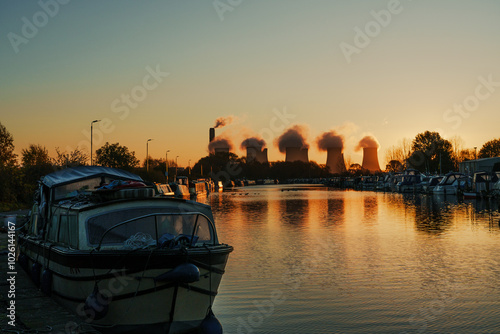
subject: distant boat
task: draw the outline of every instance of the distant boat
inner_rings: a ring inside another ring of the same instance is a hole
[[[207,323],[216,324],[211,309],[232,247],[219,242],[211,209],[208,205],[169,197],[156,197],[153,187],[147,186],[139,176],[118,169],[86,166],[62,170],[43,177],[28,223],[18,233],[19,254],[18,262],[29,274],[34,282],[44,292],[72,311],[85,318],[87,322],[102,333],[183,333],[195,330]]]
[[[455,172],[450,172],[444,176],[444,177],[437,186],[433,189],[433,194],[456,195],[460,191],[465,190],[470,183],[470,178],[465,175],[466,174]]]

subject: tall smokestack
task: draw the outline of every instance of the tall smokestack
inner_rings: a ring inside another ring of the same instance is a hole
[[[296,147],[286,147],[285,150],[286,155],[285,162],[291,162],[296,161],[309,162],[308,157],[308,148]]]
[[[362,168],[365,169],[369,170],[371,172],[376,172],[380,171],[380,168],[378,158],[378,152],[377,154],[378,148],[376,147],[366,147],[364,148],[363,149],[363,157]]]
[[[342,151],[343,151],[343,144],[344,140],[343,136],[338,134],[334,131],[330,131],[324,133],[317,138],[317,143],[319,151],[327,151],[327,159],[326,164],[329,169],[330,173],[338,174],[346,171],[344,159]]]
[[[329,169],[330,173],[337,174],[339,174],[345,172],[346,170],[345,162],[344,157],[342,152],[342,148],[338,147],[332,147],[327,150],[327,159],[326,164]]]
[[[215,137],[215,130],[214,128],[210,128],[209,131],[209,142],[212,142]]]

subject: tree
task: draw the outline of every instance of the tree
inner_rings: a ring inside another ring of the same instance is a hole
[[[22,150],[22,166],[23,180],[25,184],[24,190],[25,192],[22,196],[24,201],[29,201],[36,187],[37,183],[41,177],[54,171],[53,170],[51,159],[46,148],[40,145],[31,144],[28,148]]]
[[[402,166],[405,166],[407,159],[411,156],[412,144],[411,140],[407,138],[403,138],[398,144],[393,146],[386,150],[386,157],[389,162],[387,163],[389,164],[393,161],[399,161]]]
[[[423,172],[429,172],[448,171],[453,169],[454,165],[452,149],[452,144],[447,140],[442,138],[439,133],[427,131],[419,134],[418,133],[412,143],[412,148],[413,152],[408,160],[411,167]]]
[[[99,165],[109,167],[120,168],[129,170],[139,165],[139,160],[135,156],[135,152],[130,152],[126,146],[120,146],[119,143],[109,144],[107,141],[103,146],[96,151],[96,163]]]
[[[17,155],[14,152],[13,136],[9,133],[7,129],[0,122],[0,167],[12,166],[16,165],[16,159]]]
[[[494,139],[487,142],[483,145],[479,152],[479,158],[499,157],[500,155],[500,138],[498,139]]]
[[[56,150],[57,156],[53,161],[54,165],[61,167],[69,167],[82,166],[86,165],[88,158],[87,154],[77,148],[69,153],[65,153],[67,151],[61,152],[57,146]]]
[[[0,203],[0,211],[9,211],[16,208],[19,196],[20,190],[23,189],[21,181],[22,179],[20,171],[17,165],[17,156],[14,151],[13,137],[4,126],[0,122]]]
[[[401,172],[403,169],[403,164],[398,160],[391,160],[386,166],[386,171],[389,172]]]
[[[48,151],[45,147],[40,145],[30,144],[29,149],[22,149],[22,162],[23,166],[34,166],[51,165],[51,159],[48,153]]]

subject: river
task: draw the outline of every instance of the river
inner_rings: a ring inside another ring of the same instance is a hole
[[[317,186],[291,185],[241,187],[234,191],[212,194],[206,199],[213,209],[220,241],[234,246],[214,306],[214,312],[227,333],[500,333],[500,237],[498,201],[459,201],[453,197],[442,197],[334,190]]]

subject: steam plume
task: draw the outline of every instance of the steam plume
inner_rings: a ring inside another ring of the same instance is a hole
[[[243,150],[250,147],[258,149],[260,152],[265,147],[266,143],[264,140],[256,137],[250,137],[252,138],[248,138],[242,141],[240,148]]]
[[[330,148],[339,148],[343,149],[344,140],[343,136],[338,134],[334,131],[329,131],[331,132],[326,132],[321,135],[317,138],[317,141],[318,149],[322,151],[326,151]]]
[[[306,130],[305,126],[298,125],[294,125],[287,130],[275,141],[281,153],[285,153],[287,147],[302,148],[309,148],[309,146],[306,142],[305,136]]]
[[[377,148],[377,150],[380,146],[380,145],[375,137],[369,135],[362,138],[356,147],[355,150],[358,151],[363,148]]]
[[[209,144],[208,146],[209,152],[213,153],[214,152],[218,149],[226,149],[230,151],[234,148],[230,140],[226,138],[219,137],[215,137]]]
[[[233,116],[228,116],[226,117],[220,117],[216,119],[214,127],[215,128],[223,127],[232,123],[235,117]]]

